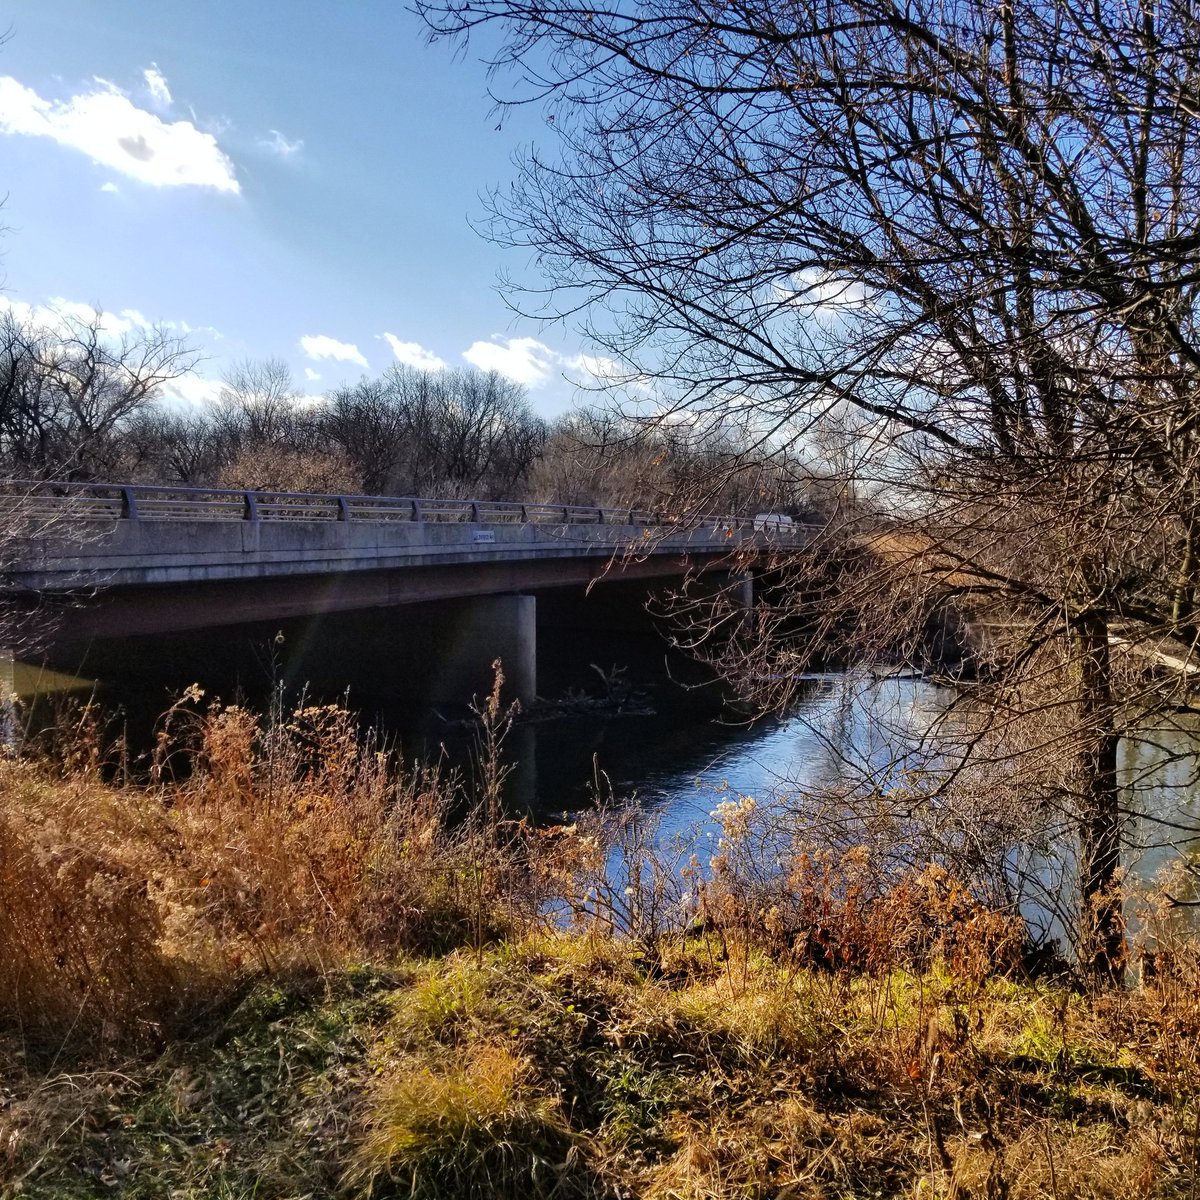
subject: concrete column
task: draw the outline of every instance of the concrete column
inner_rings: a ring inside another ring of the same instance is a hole
[[[510,635],[505,663],[507,681],[513,695],[524,704],[531,704],[537,697],[537,683],[536,597],[531,594],[496,598],[504,603],[500,610],[509,627]]]
[[[475,696],[481,699],[489,693],[492,683],[491,663],[497,659],[501,660],[505,681],[502,697],[506,700],[517,699],[523,704],[531,703],[536,697],[536,598],[531,595],[501,595],[480,597],[466,602],[461,610],[436,688],[436,699],[443,702],[464,702]]]
[[[519,812],[535,813],[538,806],[537,786],[538,782],[537,767],[537,752],[538,723],[523,723],[516,726],[510,733],[504,749],[505,760],[514,767],[511,782],[511,795]]]
[[[735,604],[747,612],[752,611],[754,603],[754,584],[753,575],[749,572],[730,572],[730,597]]]

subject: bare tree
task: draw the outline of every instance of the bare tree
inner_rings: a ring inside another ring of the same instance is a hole
[[[530,479],[531,492],[541,500],[658,510],[683,503],[686,509],[724,513],[754,513],[765,510],[798,514],[811,510],[816,494],[812,467],[781,446],[762,447],[741,422],[716,420],[701,427],[690,421],[679,424],[668,416],[655,422],[626,417],[610,408],[593,406],[576,408],[552,424]]]
[[[399,466],[406,459],[409,443],[409,422],[405,409],[395,402],[390,383],[395,376],[386,375],[377,379],[364,379],[353,385],[338,388],[329,395],[322,419],[325,436],[341,449],[358,473],[363,491],[372,495],[385,494],[393,486]]]
[[[214,441],[220,449],[220,463],[210,475],[211,481],[226,487],[268,488],[289,491],[357,491],[354,466],[336,447],[329,448],[324,428],[324,403],[307,401],[296,386],[288,365],[272,358],[237,362],[225,375],[218,401],[207,416]]]
[[[218,400],[217,419],[229,441],[239,450],[271,445],[278,446],[292,439],[296,422],[299,393],[287,364],[278,359],[269,358],[261,360],[245,359],[233,365],[225,374]]]
[[[181,339],[160,328],[114,329],[99,312],[87,319],[62,313],[41,324],[17,319],[11,311],[0,315],[0,466],[11,479],[0,486],[0,576],[49,536],[65,541],[84,536],[62,511],[49,512],[39,501],[37,481],[103,477],[146,457],[145,439],[125,440],[131,426],[147,412],[162,386],[192,369],[197,357]],[[56,606],[29,606],[8,596],[0,604],[0,739],[8,748],[14,735],[11,708],[13,654],[35,647],[56,619]]]
[[[126,423],[149,404],[165,384],[191,370],[198,357],[182,339],[158,327],[115,333],[106,328],[103,313],[86,320],[61,314],[50,327],[24,323],[8,313],[0,317],[0,451],[10,471],[34,476],[89,477],[105,474],[119,457],[119,434]]]
[[[397,365],[379,379],[366,379],[332,394],[320,420],[324,436],[343,451],[362,476],[364,489],[374,492],[396,492],[419,495],[437,491],[507,496],[517,489],[540,450],[545,437],[544,426],[531,412],[524,389],[496,374],[473,371],[425,372]]]
[[[644,459],[644,451],[632,427],[610,411],[595,407],[576,409],[557,421],[549,429],[542,452],[531,472],[530,488],[533,498],[544,501],[575,504],[622,505],[640,507],[638,463]]]
[[[225,416],[210,405],[193,409],[181,409],[156,405],[138,413],[124,429],[122,440],[123,452],[119,478],[158,483],[176,483],[192,486],[212,484],[236,453]]]
[[[871,543],[873,568],[853,587],[859,657],[881,644],[867,632],[868,597],[902,643],[898,621],[950,596],[990,629],[987,704],[993,735],[1007,710],[1040,714],[1053,768],[1030,775],[1077,833],[1085,960],[1100,975],[1119,973],[1123,947],[1117,886],[1123,806],[1116,772],[1119,740],[1136,732],[1135,706],[1159,702],[1173,682],[1150,688],[1139,662],[1169,676],[1174,662],[1189,668],[1197,634],[1197,394],[1200,375],[1195,258],[1200,239],[1200,17],[1182,0],[1107,0],[1097,5],[867,0],[765,0],[753,4],[671,0],[582,7],[528,0],[428,0],[419,7],[436,34],[462,35],[495,22],[506,37],[493,65],[515,81],[512,101],[544,100],[558,132],[558,156],[528,154],[513,190],[493,200],[492,236],[536,254],[550,281],[533,305],[542,315],[586,312],[590,335],[674,412],[748,407],[765,442],[800,442],[833,411],[856,412],[855,488],[875,498],[879,524],[871,534],[858,522],[838,534],[843,553]],[[978,753],[1004,741],[990,734],[971,743]]]
[[[433,430],[440,477],[451,486],[474,492],[482,488],[496,498],[510,494],[540,450],[545,437],[544,425],[531,414],[525,389],[495,372],[466,371],[450,373],[439,390]]]

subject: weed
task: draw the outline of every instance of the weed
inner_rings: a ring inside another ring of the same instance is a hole
[[[0,1196],[51,1198],[446,1196],[636,1197],[640,1200],[791,1197],[1117,1198],[1200,1195],[1200,951],[1169,898],[1141,916],[1145,971],[1138,987],[1089,992],[1022,980],[1020,927],[984,905],[940,865],[894,875],[861,850],[822,854],[769,827],[769,816],[743,796],[717,809],[720,838],[704,863],[686,847],[663,850],[635,811],[609,808],[562,830],[536,832],[505,818],[499,802],[506,714],[497,685],[486,701],[474,808],[461,780],[398,760],[337,707],[303,705],[260,717],[189,694],[167,713],[148,780],[112,774],[92,716],[29,759],[0,759],[0,1022]]]
[[[335,706],[303,706],[264,723],[243,707],[214,705],[203,711],[196,688],[165,714],[147,786],[106,782],[94,767],[103,753],[72,748],[56,765],[49,760],[0,762],[0,956],[13,967],[0,976],[0,1023],[55,1045],[66,1038],[113,1046],[154,1039],[248,977],[307,969],[324,971],[356,958],[406,949],[429,953],[471,943],[477,949],[528,920],[539,904],[531,888],[524,826],[504,823],[494,794],[463,823],[450,819],[462,799],[460,782],[431,767],[403,764],[359,733],[351,714]],[[492,755],[498,755],[501,715],[489,709]],[[493,761],[484,780],[495,792],[504,769]]]

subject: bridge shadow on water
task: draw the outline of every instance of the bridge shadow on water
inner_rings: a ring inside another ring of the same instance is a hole
[[[238,702],[264,712],[279,695],[287,706],[303,703],[343,703],[407,758],[440,759],[469,776],[474,742],[469,704],[441,702],[445,671],[462,671],[455,658],[466,603],[438,602],[241,626],[219,626],[184,634],[142,636],[74,643],[59,634],[53,659],[18,665],[17,690],[30,700],[30,727],[46,724],[63,695],[95,699],[107,714],[110,736],[125,738],[134,768],[151,748],[157,718],[193,683],[204,689],[206,702]],[[729,695],[704,668],[673,649],[646,610],[646,585],[615,583],[588,595],[581,589],[559,589],[537,594],[537,692],[548,702],[520,718],[506,739],[505,755],[514,767],[509,788],[513,808],[540,817],[589,805],[597,793],[646,796],[656,780],[702,775],[728,751],[763,737],[766,725],[748,731],[727,706]]]

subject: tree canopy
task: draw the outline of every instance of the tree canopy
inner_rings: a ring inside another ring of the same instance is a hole
[[[1139,647],[1145,661],[1184,663],[1168,702],[1179,703],[1200,626],[1196,610],[1198,305],[1200,16],[1181,0],[1106,0],[1093,4],[966,0],[631,0],[597,7],[529,0],[427,0],[419,6],[434,34],[463,37],[495,24],[504,38],[492,61],[501,102],[542,102],[556,135],[551,152],[528,152],[512,189],[491,198],[491,236],[534,253],[546,280],[515,301],[546,316],[582,314],[591,337],[635,379],[653,381],[661,413],[749,411],[765,445],[818,444],[839,428],[856,496],[873,495],[889,549],[872,555],[888,586],[871,585],[876,610],[894,624],[902,596],[952,598],[994,629],[988,641],[992,729],[1006,728],[1011,762],[1015,710],[1048,723],[1035,779],[1078,832],[1084,958],[1101,970],[1120,970],[1118,743],[1171,688],[1124,667]]]

